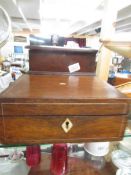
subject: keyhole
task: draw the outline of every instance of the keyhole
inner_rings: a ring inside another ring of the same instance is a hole
[[[65,133],[68,133],[73,126],[72,122],[67,118],[64,122],[63,121],[62,127]]]
[[[69,127],[69,123],[70,122],[66,121],[66,126],[67,130]]]

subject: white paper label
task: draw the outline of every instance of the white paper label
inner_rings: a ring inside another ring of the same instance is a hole
[[[80,70],[80,66],[79,63],[74,63],[76,64],[73,64],[69,66],[68,67],[70,73],[76,72],[76,71]]]

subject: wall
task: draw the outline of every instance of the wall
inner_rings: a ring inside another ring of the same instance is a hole
[[[12,59],[10,58],[15,56],[16,57],[25,57],[27,60],[28,56],[28,49],[25,49],[25,46],[29,44],[28,37],[27,38],[27,42],[14,42],[14,35],[11,35],[8,41],[5,45],[5,47],[4,45],[1,49],[1,55],[5,58],[9,60]],[[14,46],[22,46],[23,48],[23,52],[24,52],[23,56],[19,54],[14,54]]]
[[[87,47],[91,47],[97,49],[99,49],[101,45],[101,43],[99,41],[99,36],[98,35],[94,35],[92,36],[88,36],[86,39],[86,45]]]
[[[11,57],[13,48],[13,37],[12,34],[9,38],[7,43],[0,49],[1,55],[2,56],[5,58],[7,58]]]

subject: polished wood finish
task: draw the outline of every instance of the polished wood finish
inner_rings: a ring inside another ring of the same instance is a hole
[[[3,120],[4,130],[4,143],[7,144],[40,144],[44,143],[75,142],[100,141],[120,140],[122,138],[126,124],[128,111],[128,101],[127,97],[122,94],[118,91],[112,86],[94,76],[50,75],[33,75],[24,75],[19,79],[10,87],[1,94],[0,99]],[[65,133],[62,127],[63,122],[68,118],[72,122],[73,126],[69,132]]]
[[[74,157],[69,157],[68,162],[68,172],[65,174],[70,175],[115,175],[116,173],[116,167],[110,162],[106,162],[104,167],[100,168],[97,168],[97,166],[99,167],[100,165],[94,165],[88,160],[86,160]],[[37,166],[30,169],[29,175],[51,175],[50,168],[50,155],[48,154],[43,154],[41,163]]]
[[[130,78],[116,77],[115,77],[112,85],[117,86],[121,84],[126,83],[130,81],[131,81],[131,76]]]
[[[15,82],[6,90],[0,95],[1,112],[0,121],[1,121],[0,138],[3,138],[2,143],[7,144],[33,144],[71,142],[103,141],[120,140],[123,136],[126,124],[128,111],[128,98],[118,91],[112,86],[94,76],[89,76],[89,72],[91,74],[95,72],[95,58],[96,50],[86,49],[72,49],[59,47],[39,46],[31,46],[29,52],[30,57],[29,61],[30,67],[30,74],[24,75]],[[80,70],[76,73],[69,73],[68,66],[75,63],[80,63]],[[71,127],[69,131],[65,130]],[[65,123],[63,128],[64,121]]]
[[[129,97],[129,111],[128,118],[131,119],[131,80],[130,82],[124,83],[117,86],[116,87],[119,91],[123,93],[128,97]]]
[[[126,82],[128,83],[124,83],[115,87],[121,92],[125,94],[130,98],[131,98],[131,82]]]
[[[131,74],[125,74],[127,73],[121,74],[123,73],[117,73],[115,77],[111,83],[112,85],[116,87],[119,91],[123,93],[128,97],[129,97],[129,113],[128,117],[130,120],[131,116],[131,87],[130,89],[131,83]]]
[[[3,117],[0,117],[0,143],[3,143],[4,138],[4,134],[3,123]]]
[[[69,73],[69,71],[68,66],[73,64],[78,63],[80,64],[80,70],[76,73],[81,72],[86,73],[88,72],[95,73],[96,67],[96,63],[95,61],[97,50],[85,48],[70,48],[46,46],[29,46],[26,48],[29,48],[29,63],[30,71],[33,72],[62,72]]]
[[[131,75],[129,74],[120,74],[120,73],[116,75],[113,82],[113,85],[116,86],[120,85],[124,83],[131,82]]]
[[[123,114],[127,114],[127,105],[125,102],[121,103],[98,103],[100,102],[92,103],[94,102],[88,103],[81,103],[83,102],[77,103],[66,103],[68,102],[62,103],[51,103],[47,102],[49,103],[26,103],[28,104],[22,103],[14,103],[16,104],[11,103],[7,104],[7,103],[2,104],[4,115],[11,115],[9,116],[16,115],[22,116],[25,115],[31,115],[29,114],[36,115],[92,115],[96,116],[101,115],[112,115]]]
[[[61,102],[67,103],[71,102],[75,103],[79,102],[84,103],[88,102],[93,103],[113,103],[126,103],[127,106],[127,100],[126,96],[121,93],[114,87],[103,81],[99,79],[95,76],[75,76],[69,75],[71,76],[61,75],[32,75],[28,74],[30,75],[23,75],[7,89],[2,93],[1,92],[0,101],[4,102],[9,103],[13,102],[13,104],[20,102],[21,103],[28,103],[35,102],[39,103],[42,102],[46,103],[51,102],[55,103],[58,102],[63,103]]]
[[[127,116],[100,116],[102,117],[94,116],[73,116],[69,117],[65,116],[48,116],[42,117],[34,116],[27,117],[13,116],[12,118],[10,117],[5,117],[4,121],[5,131],[5,143],[10,144],[10,143],[19,144],[25,143],[26,144],[36,144],[61,142],[75,142],[100,141],[104,141],[111,140],[115,140],[119,138],[122,138],[123,134],[123,128],[126,124]],[[62,123],[67,119],[68,117],[73,124],[73,128],[67,133],[65,133],[62,127]]]
[[[2,109],[0,104],[0,143],[4,142],[3,141],[4,135],[3,122]]]

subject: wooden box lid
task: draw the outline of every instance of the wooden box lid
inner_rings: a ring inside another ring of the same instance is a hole
[[[36,75],[30,74],[28,75],[24,75],[15,82],[6,90],[0,95],[0,101],[3,107],[4,115],[12,115],[16,114],[21,115],[27,115],[32,113],[32,115],[105,115],[128,114],[128,99],[125,95],[121,93],[112,86],[94,76],[75,76],[69,75],[71,76],[63,75]]]

